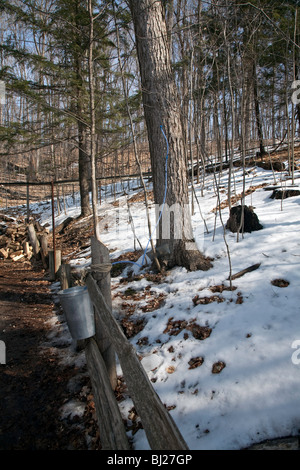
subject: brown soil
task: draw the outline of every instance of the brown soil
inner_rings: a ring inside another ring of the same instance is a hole
[[[73,365],[63,365],[58,354],[58,347],[71,347],[70,343],[52,347],[48,335],[52,327],[47,321],[55,317],[53,298],[49,288],[50,284],[41,266],[0,259],[0,340],[4,341],[6,346],[6,364],[0,364],[0,401],[1,405],[0,432],[0,450],[82,450],[99,448],[98,430],[94,417],[94,408],[88,375]],[[79,400],[85,407],[84,416],[62,416],[61,407],[72,400]],[[81,382],[75,391],[69,387],[70,380],[79,374]]]

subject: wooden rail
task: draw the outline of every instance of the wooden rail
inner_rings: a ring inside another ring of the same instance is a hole
[[[129,450],[130,446],[127,437],[119,408],[113,391],[110,382],[105,363],[103,359],[95,339],[92,338],[87,340],[85,348],[86,358],[90,377],[94,394],[95,405],[100,435],[102,450]]]
[[[107,333],[119,358],[120,363],[129,392],[135,406],[137,412],[140,417],[151,449],[160,450],[188,450],[188,447],[178,429],[175,423],[153,388],[149,379],[137,356],[134,348],[125,336],[119,325],[113,316],[111,310],[107,305],[101,291],[98,286],[91,273],[86,277],[86,282],[91,300],[95,307],[95,312],[101,326]],[[100,381],[99,384],[95,384],[98,391],[101,386]]]
[[[80,180],[78,179],[71,179],[69,180],[58,180],[41,182],[39,181],[30,181],[32,182],[26,181],[22,182],[22,181],[9,182],[5,181],[6,182],[0,182],[0,186],[51,186],[52,184],[56,185],[65,184],[79,184]],[[96,181],[113,180],[127,180],[125,179],[140,177],[139,173],[134,174],[124,175],[117,175],[98,177],[97,176]],[[145,177],[151,176],[153,174],[150,172],[144,172],[143,175]]]
[[[118,357],[129,393],[143,426],[150,446],[152,450],[188,450],[188,447],[168,411],[159,398],[138,358],[135,350],[124,334],[119,324],[112,314],[109,253],[107,248],[93,236],[91,240],[92,260],[91,272],[87,275],[85,282],[92,302],[94,306],[96,330],[95,337],[86,340],[86,355],[88,368],[92,383],[100,433],[100,439],[104,449],[119,450],[129,448],[129,444],[120,411],[114,395],[114,391],[116,387],[116,373],[112,358]]]

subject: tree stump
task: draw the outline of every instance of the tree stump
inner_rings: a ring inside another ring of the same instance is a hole
[[[55,255],[55,261],[54,258],[54,251],[50,250],[49,253],[49,267],[50,279],[51,281],[55,281],[60,267],[61,265],[61,250],[56,250]]]
[[[292,197],[299,196],[300,194],[300,189],[291,189],[277,188],[279,189],[274,189],[272,195],[269,197],[272,199],[280,199],[280,200]]]
[[[257,166],[269,171],[273,170],[278,172],[285,171],[286,168],[284,163],[282,162],[276,161],[272,162],[268,161],[257,162]]]
[[[260,230],[264,227],[260,223],[258,218],[251,207],[245,206],[243,207],[240,205],[235,207],[231,208],[230,212],[230,216],[226,224],[226,229],[227,229],[234,233],[241,232],[246,232],[251,233],[251,232]],[[243,216],[243,221],[241,220]],[[241,225],[241,221],[243,222]]]

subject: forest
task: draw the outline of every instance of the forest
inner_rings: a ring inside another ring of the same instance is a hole
[[[50,179],[62,180],[79,178],[81,183],[81,202],[83,215],[90,211],[86,190],[92,169],[90,150],[92,140],[96,172],[96,177],[137,173],[139,169],[135,156],[139,159],[143,172],[150,169],[148,138],[142,103],[142,88],[131,13],[128,2],[114,1],[15,1],[1,1],[1,52],[0,79],[6,88],[6,105],[1,107],[0,125],[1,163],[4,173],[12,169],[39,181]],[[291,98],[299,79],[299,18],[296,1],[263,1],[245,2],[173,0],[162,2],[167,45],[174,79],[179,96],[180,116],[183,128],[186,161],[195,163],[199,167],[213,156],[214,160],[228,162],[237,148],[245,158],[254,150],[264,155],[270,146],[286,142],[293,148],[293,139],[299,137],[300,115],[298,101],[294,107]],[[195,172],[198,184],[200,172]]]

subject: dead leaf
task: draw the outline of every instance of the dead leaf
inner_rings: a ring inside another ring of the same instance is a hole
[[[219,374],[226,366],[225,362],[221,361],[217,361],[219,362],[214,363],[212,369],[212,373],[215,374]]]
[[[209,296],[202,297],[202,298],[197,295],[192,299],[195,306],[200,304],[202,305],[206,305],[213,302],[217,302],[220,303],[225,301],[225,300],[222,296],[214,295],[209,297]]]
[[[208,327],[201,326],[195,323],[192,323],[185,328],[190,331],[191,331],[194,338],[201,340],[203,340],[209,337],[212,331],[212,329]]]
[[[190,369],[194,369],[202,365],[204,361],[204,358],[200,356],[201,357],[195,357],[191,359],[188,363],[190,367],[188,368]]]
[[[276,279],[271,281],[271,284],[277,287],[284,288],[288,286],[290,284],[289,281],[282,279]]]

